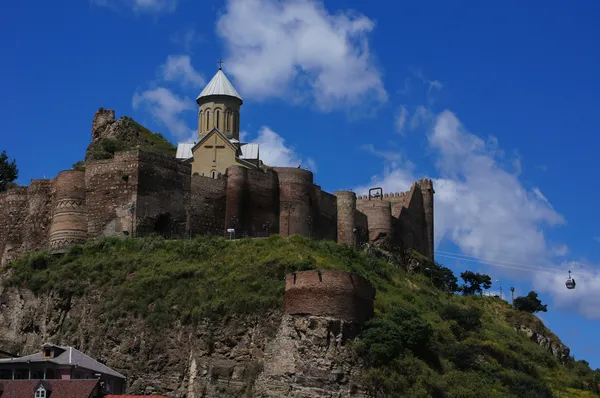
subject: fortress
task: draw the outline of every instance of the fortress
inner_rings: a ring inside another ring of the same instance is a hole
[[[43,249],[56,253],[65,252],[70,245],[105,236],[137,236],[156,232],[162,234],[209,234],[224,235],[233,229],[236,236],[260,237],[275,233],[285,236],[296,234],[331,240],[350,245],[377,241],[402,250],[412,248],[433,259],[433,188],[431,180],[423,179],[414,183],[408,192],[386,193],[375,187],[365,196],[349,191],[326,192],[314,183],[313,173],[305,169],[265,165],[260,158],[258,145],[239,142],[239,110],[243,100],[220,69],[198,98],[198,140],[192,143],[179,143],[176,156],[149,152],[139,149],[117,152],[106,159],[86,160],[84,170],[61,171],[54,179],[32,180],[28,187],[16,187],[0,194],[0,263],[4,265],[26,252]],[[100,109],[93,118],[91,147],[104,140],[113,138],[117,127],[124,120],[115,120],[115,111]]]

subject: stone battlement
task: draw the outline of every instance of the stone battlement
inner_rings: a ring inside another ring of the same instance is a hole
[[[296,272],[286,276],[285,299],[285,313],[292,315],[308,315],[332,317],[349,321],[363,322],[373,315],[375,289],[367,280],[360,276],[343,271],[325,270],[311,270],[309,271]]]
[[[68,170],[59,173],[55,179],[32,180],[30,187],[19,187],[0,193],[0,263],[4,264],[22,254],[32,250],[49,249],[54,252],[65,252],[70,245],[105,236],[126,236],[155,233],[170,235],[226,234],[227,229],[233,228],[237,236],[261,237],[276,233],[286,237],[295,234],[336,241],[353,247],[368,241],[379,241],[398,250],[412,248],[433,259],[433,185],[430,179],[422,179],[414,183],[408,192],[384,193],[381,198],[358,195],[350,191],[327,192],[315,183],[313,172],[295,167],[276,167],[250,168],[231,164],[219,178],[192,176],[190,164],[173,156],[136,149],[115,153],[112,159],[86,160],[84,171]],[[124,125],[130,126],[134,121],[123,118],[116,122],[114,111],[101,109],[94,117],[91,146],[119,135]]]

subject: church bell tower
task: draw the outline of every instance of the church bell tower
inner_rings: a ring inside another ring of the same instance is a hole
[[[222,70],[221,60],[219,69],[197,98],[196,101],[199,105],[198,122],[198,138],[209,132],[214,128],[216,128],[230,139],[235,139],[239,141],[240,112],[240,108],[243,103],[242,98],[233,86]]]

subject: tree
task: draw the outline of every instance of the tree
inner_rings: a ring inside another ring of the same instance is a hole
[[[525,296],[521,296],[514,299],[514,308],[520,311],[532,313],[539,312],[547,312],[547,305],[542,305],[542,301],[538,299],[538,295],[535,291],[531,291]]]
[[[435,263],[435,266],[430,268],[432,270],[430,275],[433,283],[435,286],[447,292],[453,293],[458,291],[458,279],[449,268],[442,266],[439,264]]]
[[[10,183],[17,179],[18,175],[18,171],[15,159],[11,162],[8,161],[8,157],[4,149],[0,155],[0,192],[6,190]]]
[[[460,276],[465,283],[459,288],[463,295],[472,295],[478,292],[481,296],[484,289],[488,289],[492,286],[491,278],[489,275],[477,273],[473,273],[472,271],[464,271]]]

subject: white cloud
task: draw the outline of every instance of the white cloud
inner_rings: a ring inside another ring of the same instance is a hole
[[[302,168],[307,168],[316,173],[316,164],[311,158],[303,159],[293,148],[286,146],[284,138],[279,135],[268,127],[264,126],[259,131],[258,138],[252,142],[258,143],[260,146],[260,158],[267,165],[275,167],[297,167],[301,165]]]
[[[142,108],[150,114],[156,120],[165,126],[171,134],[178,138],[183,138],[187,139],[191,136],[195,136],[195,131],[189,128],[183,119],[181,114],[186,112],[195,110],[196,108],[194,101],[187,97],[179,97],[169,90],[163,87],[147,90],[140,93],[134,93],[132,101],[132,105],[134,109]]]
[[[404,130],[408,115],[408,112],[406,106],[402,105],[396,115],[395,121],[395,125],[397,132],[402,133]]]
[[[434,122],[434,116],[431,110],[429,110],[426,106],[421,105],[416,108],[415,112],[411,118],[410,125],[411,131],[422,126],[428,127],[430,123]]]
[[[178,0],[90,0],[91,3],[100,6],[110,8],[117,11],[122,7],[128,8],[135,12],[144,13],[153,13],[155,14],[165,12],[173,12],[177,8]]]
[[[311,101],[323,111],[364,104],[364,100],[369,100],[369,113],[376,104],[384,103],[387,99],[380,72],[374,65],[374,61],[369,49],[367,37],[376,24],[366,16],[348,11],[332,14],[320,3],[310,0],[228,0],[225,13],[217,20],[217,34],[224,40],[230,54],[225,67],[234,78],[242,94],[259,100],[272,97],[285,98],[295,101]]]
[[[388,161],[398,161],[402,158],[401,157],[400,153],[391,151],[386,151],[376,150],[372,144],[366,144],[368,145],[363,145],[360,149],[364,150],[376,156],[383,158]]]
[[[197,87],[203,87],[205,84],[205,78],[195,70],[191,64],[190,55],[169,55],[165,63],[160,67],[162,78],[166,81],[179,81],[185,89],[190,87],[188,86]]]
[[[517,173],[508,171],[513,168],[512,163],[504,164],[502,158],[504,153],[499,147],[498,140],[492,137],[486,141],[467,131],[452,112],[444,111],[434,118],[435,122],[428,135],[428,144],[437,156],[438,177],[434,178],[435,200],[435,241],[436,247],[443,239],[452,242],[465,255],[479,258],[492,265],[496,265],[494,275],[504,274],[524,278],[529,278],[536,290],[545,295],[550,294],[557,306],[571,306],[589,318],[600,318],[600,273],[597,267],[586,267],[578,262],[565,262],[559,258],[569,253],[567,245],[548,242],[544,229],[564,224],[564,218],[552,208],[549,200],[538,186],[528,190],[520,181]],[[418,176],[411,163],[386,162],[383,174],[375,177],[370,184],[355,188],[356,193],[363,194],[374,184],[383,187],[385,192],[407,191]],[[569,269],[578,271],[577,289],[567,290],[564,283]],[[536,272],[520,272],[509,267],[527,268]],[[438,257],[442,261],[453,261]]]
[[[177,31],[170,36],[170,40],[174,43],[182,46],[185,52],[189,54],[193,54],[198,44],[207,41],[203,35],[198,33],[194,28],[188,28]]]

